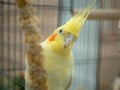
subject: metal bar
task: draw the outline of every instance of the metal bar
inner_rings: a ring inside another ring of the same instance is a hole
[[[0,4],[6,5],[5,4],[11,5],[9,4],[14,5],[16,4],[14,3],[12,3],[8,1],[6,2],[4,1],[0,1]]]
[[[57,26],[60,26],[61,22],[61,14],[62,10],[60,10],[60,9],[62,5],[63,0],[58,0],[58,11],[57,9],[58,13],[58,18],[57,16],[58,19]]]
[[[98,55],[97,65],[96,78],[96,90],[99,90],[100,89],[99,84],[100,84],[99,80],[100,76],[100,63],[99,63],[101,59],[101,55],[100,57],[101,51],[101,45],[102,47],[101,40],[102,35],[101,37],[100,33],[101,35],[100,29],[101,31],[101,26],[100,28],[101,23],[99,23],[99,29],[100,27],[99,32],[99,34],[98,38],[99,36],[98,41],[98,53],[97,57]]]
[[[74,11],[73,9],[74,7],[73,8],[74,2],[73,0],[70,0],[70,4],[71,8],[70,6],[71,12],[72,15]]]
[[[13,16],[14,14],[14,50],[13,48],[14,54],[14,62],[13,60],[14,66],[13,67],[15,68],[15,72],[16,70],[16,63],[17,65],[16,58],[16,45],[15,44],[17,44],[16,41],[16,37],[17,39],[16,34],[16,23],[17,25],[16,20],[16,16],[15,18],[16,14],[16,10],[17,12],[16,8],[14,11]],[[14,85],[13,90],[15,90],[15,86]],[[16,77],[16,72],[14,74],[15,74]],[[15,5],[14,7],[15,8]]]
[[[8,30],[8,42],[10,42],[10,5],[11,4],[7,5],[8,11],[7,17],[8,21],[7,20]],[[9,69],[11,65],[9,64],[11,64],[10,59],[10,44],[7,44],[8,52],[8,62],[7,64],[8,66]],[[10,73],[12,72],[8,71],[8,77],[10,77]],[[8,86],[10,86],[10,80],[8,80]],[[10,0],[8,0],[8,3],[10,3]]]
[[[23,68],[21,67],[19,68],[14,68],[8,69],[4,69],[4,72],[12,71],[16,71],[16,69],[20,70],[20,71],[24,70],[24,66]],[[3,73],[1,68],[0,70],[0,74],[2,74]]]
[[[97,82],[96,86],[96,90],[101,90],[101,81],[100,83],[101,77],[101,66],[102,62],[101,64],[102,60],[101,62],[102,57],[101,56],[103,44],[102,41],[103,34],[102,36],[103,28],[103,23],[102,25],[103,21],[101,21],[99,25],[100,26],[99,29],[99,41],[98,52],[98,56],[97,69],[97,80],[96,84]],[[100,8],[103,8],[103,0],[101,0],[100,4]]]
[[[57,10],[58,6],[60,11],[61,10],[63,9],[66,10],[71,10],[70,7],[65,7],[64,5],[64,7],[60,5],[59,6],[49,5],[36,4],[33,4],[33,6],[41,8],[45,8],[55,10]],[[15,5],[15,3],[8,2],[4,2],[0,1],[0,3],[4,4],[5,5],[6,4],[11,5]],[[61,4],[61,1],[60,2]]]
[[[4,78],[3,72],[4,68],[4,61],[3,63],[4,59],[3,55],[4,51],[4,50],[3,46],[4,48],[3,41],[3,29],[4,19],[3,21],[4,15],[3,11],[4,9],[3,4],[1,4],[2,6],[2,13],[1,17],[2,25],[1,23],[2,27],[1,30],[0,28],[2,35],[1,33],[1,37],[2,43],[1,41],[2,44],[1,45],[2,49],[1,47],[2,53],[1,59],[2,65],[2,82],[1,80],[2,84],[2,88],[0,89],[3,89],[4,81],[3,77]]]

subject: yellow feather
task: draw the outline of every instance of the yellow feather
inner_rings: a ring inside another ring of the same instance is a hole
[[[56,29],[54,33],[57,33],[57,35],[53,41],[49,40],[49,39],[51,36],[45,41],[41,44],[42,48],[43,48],[43,52],[45,56],[45,58],[44,65],[48,75],[48,86],[50,89],[51,90],[69,90],[69,86],[70,80],[73,74],[74,70],[74,60],[72,52],[72,48],[73,44],[75,41],[74,39],[78,39],[77,38],[79,34],[80,30],[82,27],[87,18],[92,7],[96,0],[94,0],[86,9],[81,12],[79,12],[65,24]],[[60,30],[64,31],[61,34]],[[72,36],[72,40],[71,38]]]
[[[96,1],[97,0],[93,0],[93,2],[86,7],[88,8],[86,8],[81,12],[79,12],[68,21],[64,26],[64,30],[71,32],[71,33],[77,37],[78,37],[79,33],[87,18],[92,8]]]

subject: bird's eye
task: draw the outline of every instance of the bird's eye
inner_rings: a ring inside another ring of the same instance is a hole
[[[64,32],[63,31],[61,28],[59,31],[60,34]]]

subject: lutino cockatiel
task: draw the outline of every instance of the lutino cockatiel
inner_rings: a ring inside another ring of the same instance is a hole
[[[44,55],[45,55],[45,63],[44,61],[45,68],[47,72],[48,76],[48,86],[50,90],[69,90],[70,84],[71,82],[74,69],[74,59],[72,51],[72,48],[74,43],[77,39],[79,35],[80,31],[86,20],[89,14],[91,9],[95,2],[95,0],[86,8],[86,9],[81,12],[79,12],[74,16],[67,22],[63,25],[57,28],[44,42],[40,44],[42,46]]]
[[[74,60],[72,52],[72,48],[74,43],[77,39],[79,35],[80,31],[86,20],[96,0],[93,0],[93,1],[86,9],[81,12],[79,12],[74,16],[67,22],[63,25],[56,29],[44,42],[39,44],[40,38],[40,36],[38,32],[39,28],[37,26],[38,24],[37,19],[38,18],[34,17],[33,12],[32,5],[31,5],[34,0],[16,0],[16,2],[20,10],[20,16],[19,21],[20,19],[20,25],[25,31],[25,42],[29,45],[25,60],[26,66],[25,76],[26,90],[69,90],[73,74],[74,68]],[[46,58],[42,59],[43,57],[41,56],[43,56]],[[43,52],[42,54],[40,53]]]

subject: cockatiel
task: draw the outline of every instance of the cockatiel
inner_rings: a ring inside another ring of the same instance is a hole
[[[74,60],[73,56],[72,49],[74,43],[77,39],[79,35],[80,31],[86,20],[92,7],[95,2],[95,0],[86,8],[86,9],[81,12],[78,13],[74,16],[66,23],[55,30],[44,42],[40,44],[42,46],[43,50],[43,54],[45,55],[45,59],[44,64],[46,72],[47,70],[48,80],[48,86],[50,90],[69,90],[70,85],[74,69]]]
[[[72,52],[72,48],[74,43],[77,39],[79,35],[80,31],[86,20],[89,14],[92,7],[96,0],[93,1],[86,9],[81,12],[79,12],[74,16],[66,23],[55,30],[43,43],[39,44],[40,40],[40,36],[38,32],[39,31],[38,24],[38,19],[33,15],[34,11],[32,8],[32,2],[35,0],[16,0],[16,2],[19,8],[20,12],[20,16],[19,21],[20,19],[20,25],[25,32],[25,41],[28,46],[25,61],[26,66],[25,75],[25,89],[28,90],[69,90],[73,74],[74,68],[74,60]],[[43,58],[44,56],[44,60]]]

